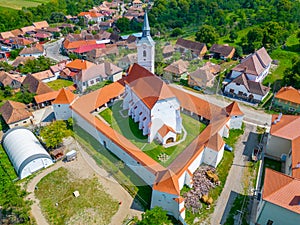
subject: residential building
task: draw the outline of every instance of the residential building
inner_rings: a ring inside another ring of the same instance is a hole
[[[117,46],[118,45],[112,44],[110,45],[106,45],[106,48],[100,48],[94,49],[86,54],[86,58],[87,60],[97,64],[104,62],[105,58],[108,57],[113,57],[119,55],[119,50]]]
[[[135,64],[133,63],[137,63],[137,54],[135,53],[131,53],[133,54],[129,54],[125,56],[118,61],[118,66],[123,69],[126,70],[130,67],[128,66]]]
[[[87,21],[88,22],[93,21],[91,22],[99,23],[103,21],[104,21],[105,18],[103,14],[97,12],[91,11],[89,12],[82,12],[78,14],[78,17],[84,17]]]
[[[229,83],[225,85],[224,90],[224,94],[230,97],[232,97],[240,99],[254,103],[258,103],[264,100],[270,90],[270,88],[263,85],[259,82],[257,82],[248,79],[247,75],[244,73],[234,79]]]
[[[175,50],[174,46],[170,44],[164,46],[162,52],[163,50],[163,55],[164,59],[168,59],[168,58],[172,57],[173,53],[174,55]]]
[[[47,106],[52,105],[52,103],[56,98],[59,92],[60,91],[51,91],[53,92],[48,92],[43,94],[35,95],[34,97],[34,101],[38,109],[39,108],[43,108]]]
[[[29,74],[27,74],[22,84],[22,88],[29,91],[30,93],[34,93],[38,95],[54,91],[50,88],[50,87],[38,79],[33,76]]]
[[[275,109],[277,109],[283,112],[294,113],[300,113],[300,91],[296,89],[291,86],[287,87],[282,87],[275,95],[273,101],[272,107]]]
[[[31,56],[24,57],[20,56],[17,56],[19,57],[15,57],[17,58],[13,61],[12,66],[16,68],[17,67],[20,65],[24,65],[28,60],[35,60],[35,57]]]
[[[136,45],[137,47],[137,56],[138,64],[149,70],[150,72],[154,73],[155,50],[155,43],[152,38],[150,34],[150,28],[147,13],[147,11],[144,16],[143,29],[142,36],[141,38]]]
[[[32,113],[28,111],[26,105],[22,103],[8,100],[4,104],[0,109],[0,112],[6,124],[11,128],[19,126],[27,126],[31,124],[31,119],[32,121],[33,117]]]
[[[37,22],[33,22],[33,26],[37,29],[44,29],[49,27],[49,25],[47,21],[41,21]]]
[[[64,61],[61,61],[55,65],[51,66],[50,65],[50,69],[57,79],[59,76],[61,71],[62,72],[66,67],[66,65],[70,62],[66,60],[62,60]]]
[[[45,70],[47,71],[42,71],[37,73],[33,73],[32,76],[40,80],[45,83],[56,80],[58,78],[50,71],[52,70]]]
[[[215,58],[221,59],[223,60],[230,59],[234,56],[235,50],[235,48],[226,44],[222,45],[217,44],[213,44],[211,48],[210,47],[209,52],[213,54]]]
[[[188,77],[188,85],[191,87],[201,87],[199,88],[204,89],[207,87],[213,87],[214,83],[215,77],[211,72],[210,66],[206,65],[189,74]]]
[[[72,117],[72,112],[70,108],[70,104],[75,100],[77,96],[70,91],[70,90],[66,88],[62,88],[58,93],[57,97],[55,99],[52,103],[55,116],[56,120],[67,120]]]
[[[262,47],[262,48],[258,50],[244,59],[242,59],[240,63],[232,69],[231,73],[230,78],[233,79],[239,76],[243,73],[247,76],[247,79],[253,81],[258,82],[262,82],[269,72],[272,60],[264,47]]]
[[[186,78],[188,71],[189,62],[185,61],[184,62],[181,58],[180,60],[174,62],[169,65],[165,68],[164,67],[164,72],[163,76],[166,80],[171,81],[175,81],[179,82],[182,77]]]
[[[41,56],[45,55],[45,51],[43,46],[39,44],[37,44],[31,47],[28,47],[24,48],[20,51],[19,55],[23,57],[33,56],[33,57],[37,58]]]
[[[195,42],[197,41],[192,41],[180,38],[179,38],[176,43],[175,48],[177,50],[184,54],[185,53],[188,51],[191,51],[193,57],[198,58],[202,58],[205,54],[207,51],[207,47],[205,43]]]
[[[21,83],[20,79],[16,79],[14,75],[12,74],[10,74],[4,71],[0,71],[0,87],[4,87],[8,86],[13,89],[17,89],[21,87],[22,81]]]
[[[80,92],[84,92],[88,87],[95,85],[105,80],[109,80],[113,82],[114,82],[121,79],[122,77],[123,69],[118,67],[115,65],[109,62],[104,62],[100,64],[95,64],[89,67],[78,72],[78,73],[75,77],[74,81],[77,86],[77,87]]]

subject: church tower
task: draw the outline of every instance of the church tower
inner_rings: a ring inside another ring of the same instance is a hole
[[[146,10],[144,17],[142,36],[140,40],[138,41],[137,46],[137,54],[138,54],[137,58],[138,64],[142,66],[153,73],[154,73],[155,50],[155,43],[152,38],[150,34],[150,28],[147,14]]]

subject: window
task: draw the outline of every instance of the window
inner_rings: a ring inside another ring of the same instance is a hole
[[[289,107],[289,111],[294,112],[295,110],[295,108]]]
[[[23,121],[24,124],[28,122],[27,121]]]
[[[100,82],[100,78],[96,78],[96,82]]]
[[[57,106],[60,107],[60,105]]]
[[[273,221],[272,220],[268,220],[267,224],[265,225],[272,225],[273,223]]]
[[[143,52],[143,57],[146,57],[147,54],[145,50]]]
[[[91,80],[90,83],[91,85],[94,84],[94,80]]]

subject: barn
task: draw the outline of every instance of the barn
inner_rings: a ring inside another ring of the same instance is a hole
[[[43,147],[33,133],[29,130],[25,128],[20,127],[11,129],[3,135],[2,144],[9,158],[12,163],[17,174],[20,179],[22,179],[26,177],[43,168],[45,168],[53,164],[51,157],[48,153]]]

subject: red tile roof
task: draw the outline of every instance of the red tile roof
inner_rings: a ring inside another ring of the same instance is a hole
[[[92,11],[90,12],[82,12],[77,15],[80,16],[87,16],[87,15],[93,18],[103,17],[103,14]]]
[[[167,169],[163,171],[159,171],[156,176],[156,180],[153,186],[153,190],[157,190],[158,191],[172,194],[176,195],[180,195],[179,185],[178,181],[179,177],[170,170],[168,169]]]
[[[131,87],[131,90],[135,92],[139,98],[143,101],[146,106],[150,109],[154,106],[156,102],[163,99],[174,98],[175,98],[175,96],[165,82],[164,82],[158,77],[143,67],[137,64],[133,64],[129,69],[128,71],[128,75],[125,79],[125,83]]]
[[[75,60],[67,64],[66,67],[72,69],[81,70],[86,69],[94,65],[95,65],[95,64],[86,60],[75,59]]]
[[[6,101],[4,104],[0,109],[0,113],[1,113],[3,118],[7,124],[10,124],[30,118],[32,115],[32,113],[31,113],[26,110],[26,105],[22,103],[8,100],[10,101]]]
[[[60,91],[54,91],[50,92],[34,96],[35,102],[38,104],[48,101],[53,101],[57,96],[59,92]]]
[[[97,45],[96,40],[83,40],[73,41],[65,40],[63,43],[64,48],[69,50],[72,49],[76,49],[82,46],[95,45],[96,43]]]
[[[206,146],[211,149],[215,150],[216,151],[220,151],[224,145],[225,143],[223,139],[220,135],[221,134],[217,133],[211,137],[208,142]]]
[[[77,96],[70,91],[70,90],[66,88],[61,88],[56,98],[53,102],[53,104],[71,104]]]
[[[52,78],[55,76],[51,71],[52,70],[45,70],[47,71],[43,71],[36,73],[35,73],[31,75],[38,79],[41,80]]]
[[[240,109],[237,102],[235,101],[234,101],[229,105],[225,108],[225,109],[229,116],[237,116],[244,115],[244,114]]]
[[[33,25],[36,29],[48,28],[49,26],[48,22],[46,21],[40,21],[38,22],[34,22]]]
[[[300,180],[270,169],[266,167],[264,185],[262,198],[266,201],[284,208],[296,213],[300,214]]]
[[[291,86],[287,87],[283,87],[279,90],[275,96],[275,98],[291,102],[298,104],[300,104],[300,91],[296,89]]]
[[[101,49],[105,48],[105,44],[92,44],[90,45],[84,45],[77,48],[73,51],[73,52],[81,54],[82,53],[90,52],[91,51],[95,49]]]
[[[170,131],[174,133],[176,133],[172,127],[171,129],[171,127],[164,124],[158,131],[158,133],[162,136],[160,137],[165,137]]]

